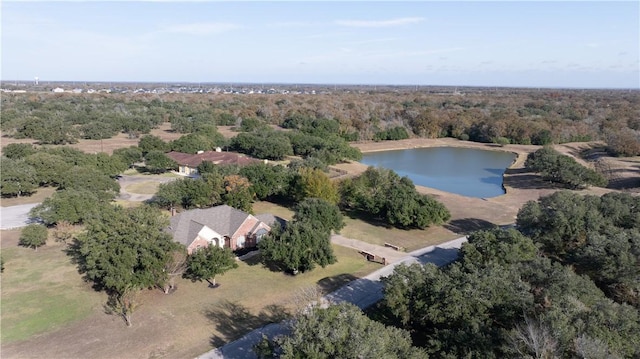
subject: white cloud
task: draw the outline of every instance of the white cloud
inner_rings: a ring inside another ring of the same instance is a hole
[[[164,32],[181,34],[194,35],[207,35],[216,34],[231,31],[242,27],[236,24],[230,23],[194,23],[192,24],[183,24],[170,26],[164,29]]]
[[[365,27],[369,28],[380,27],[388,27],[399,26],[418,23],[423,21],[425,19],[421,17],[407,17],[403,18],[399,18],[384,20],[336,20],[335,23],[342,26],[353,27]]]

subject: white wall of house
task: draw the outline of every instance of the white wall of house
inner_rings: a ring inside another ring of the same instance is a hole
[[[206,226],[204,226],[200,231],[198,234],[199,237],[207,240],[210,244],[213,243],[217,244],[220,247],[224,247],[224,243],[223,236],[210,228]]]

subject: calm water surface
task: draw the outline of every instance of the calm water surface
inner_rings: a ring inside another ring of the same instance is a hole
[[[367,165],[392,169],[401,176],[407,176],[416,184],[466,196],[484,198],[499,196],[505,193],[502,183],[502,177],[506,168],[515,160],[515,154],[507,152],[465,148],[445,147],[437,147],[377,152],[364,154],[361,162]]]

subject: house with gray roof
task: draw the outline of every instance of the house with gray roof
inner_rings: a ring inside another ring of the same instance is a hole
[[[226,205],[222,205],[205,209],[197,209],[181,212],[171,217],[168,231],[172,234],[175,241],[185,245],[189,254],[198,249],[211,245],[215,245],[224,248],[238,249],[256,247],[260,240],[271,231],[271,226],[277,223],[282,223],[283,220],[270,214],[263,214],[255,216]]]

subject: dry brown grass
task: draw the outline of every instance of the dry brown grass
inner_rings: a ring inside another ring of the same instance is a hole
[[[57,189],[50,187],[44,187],[38,189],[35,193],[30,196],[17,197],[7,198],[0,198],[0,207],[6,207],[18,205],[38,203],[51,196]]]

